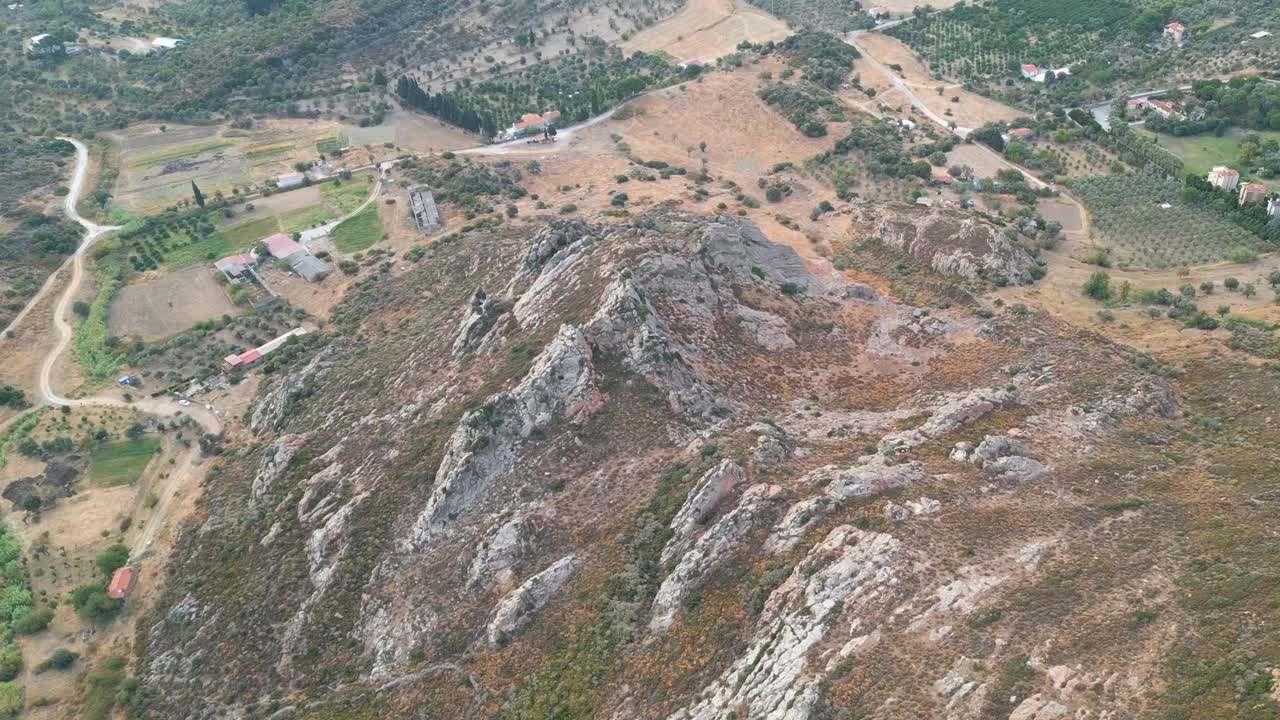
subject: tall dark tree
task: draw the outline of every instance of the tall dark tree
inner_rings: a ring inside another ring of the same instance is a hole
[[[205,205],[205,199],[202,193],[193,180],[191,184],[195,203],[202,209]]]

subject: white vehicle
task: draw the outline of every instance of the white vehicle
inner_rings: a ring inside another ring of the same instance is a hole
[[[191,406],[191,401],[187,399],[183,398],[177,401],[180,406]]]

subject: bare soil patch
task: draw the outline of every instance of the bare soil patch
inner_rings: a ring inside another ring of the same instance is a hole
[[[197,322],[240,313],[240,309],[230,301],[224,289],[214,278],[213,271],[207,265],[198,265],[174,273],[166,274],[129,285],[122,289],[112,304],[108,319],[109,329],[117,336],[137,336],[147,341],[163,338],[190,328]]]
[[[622,45],[626,51],[664,52],[680,62],[696,62],[707,63],[734,51],[738,44],[744,41],[759,43],[782,40],[792,34],[784,22],[764,11],[747,4],[742,0],[690,0],[678,13],[637,34]]]
[[[1042,200],[1037,205],[1037,210],[1045,219],[1059,222],[1062,226],[1064,232],[1074,233],[1084,231],[1084,219],[1080,207],[1073,203],[1054,200]]]

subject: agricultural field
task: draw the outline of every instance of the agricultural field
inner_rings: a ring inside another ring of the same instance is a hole
[[[224,286],[215,279],[216,270],[204,263],[181,270],[134,282],[121,289],[112,303],[108,314],[107,325],[111,334],[118,337],[135,337],[147,342],[167,337],[186,330],[199,322],[220,318],[225,315],[238,315],[243,311],[231,302]]]
[[[337,225],[330,234],[330,240],[337,251],[348,254],[362,251],[381,241],[386,238],[386,234],[379,218],[377,207],[370,206],[359,213]]]
[[[314,204],[279,213],[279,225],[284,232],[293,233],[320,225],[345,215],[361,205],[373,190],[374,176],[369,173],[363,173],[348,180],[328,182],[319,185],[319,201]]]
[[[1075,179],[1069,185],[1073,193],[1085,203],[1100,241],[1109,248],[1116,263],[1127,266],[1155,268],[1178,267],[1221,261],[1240,251],[1254,252],[1262,248],[1258,236],[1209,211],[1180,204],[1183,184],[1171,179],[1161,179],[1145,173]]]
[[[90,453],[87,474],[90,484],[96,487],[110,487],[132,483],[138,479],[152,458],[160,449],[160,438],[140,438],[106,443],[96,448]]]
[[[337,140],[339,131],[337,122],[272,119],[258,124],[250,130],[235,129],[225,125],[140,125],[109,135],[118,150],[119,178],[114,194],[114,203],[131,212],[155,212],[191,198],[191,183],[196,183],[208,198],[219,192],[231,196],[233,189],[243,190],[268,185],[279,174],[292,171],[294,162],[316,160],[318,143]]]
[[[1012,74],[1022,62],[1057,68],[1093,58],[1099,50],[1117,38],[1137,19],[1138,11],[1133,4],[1111,0],[1078,0],[1071,2],[1056,0],[995,0],[984,5],[960,5],[944,12],[931,13],[884,31],[906,43],[924,57],[935,74],[966,81],[973,81]]]
[[[760,43],[782,40],[792,33],[784,22],[766,12],[751,6],[744,0],[689,0],[679,12],[636,34],[622,46],[627,51],[640,51],[665,54],[680,62],[695,62],[706,63],[733,52],[741,42]]]
[[[315,148],[316,152],[324,155],[330,155],[349,146],[350,140],[345,132],[340,132],[334,136],[323,138],[315,143]]]
[[[162,220],[146,225],[139,229],[125,232],[121,237],[129,252],[129,261],[135,270],[142,272],[164,267],[172,272],[198,263],[209,262],[249,247],[265,237],[279,231],[280,223],[274,215],[230,227],[224,230],[216,230],[210,214],[194,213],[175,217],[167,222]]]
[[[1191,135],[1179,137],[1140,130],[1141,135],[1155,138],[1156,142],[1182,159],[1187,173],[1199,175],[1205,175],[1216,165],[1238,166],[1237,162],[1240,146],[1250,134],[1260,136],[1264,142],[1268,140],[1280,140],[1280,131],[1252,131],[1233,128],[1220,137],[1212,134]],[[1259,179],[1274,190],[1280,190],[1280,179]]]

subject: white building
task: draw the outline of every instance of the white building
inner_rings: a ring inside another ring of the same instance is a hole
[[[1043,70],[1036,65],[1032,64],[1021,64],[1021,73],[1024,78],[1030,80],[1037,81],[1043,81]]]
[[[1239,172],[1231,168],[1224,166],[1216,166],[1210,172],[1207,177],[1208,182],[1214,187],[1222,190],[1231,191],[1237,187],[1240,179]]]
[[[1177,22],[1171,22],[1163,29],[1163,37],[1175,44],[1180,46],[1183,42],[1186,30],[1185,26]]]
[[[173,49],[181,46],[185,44],[185,40],[167,37],[157,37],[151,42],[154,49]]]
[[[304,182],[306,175],[301,172],[295,172],[293,173],[282,174],[277,177],[277,188],[284,189],[301,186]]]
[[[1280,217],[1280,198],[1275,198],[1268,200],[1267,209],[1268,216],[1273,218]]]

